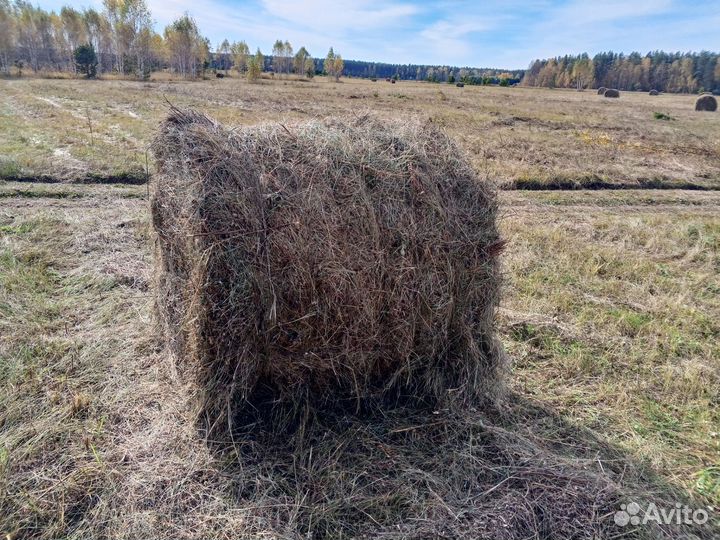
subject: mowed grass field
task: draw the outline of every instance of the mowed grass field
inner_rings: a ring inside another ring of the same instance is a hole
[[[26,79],[0,81],[0,178],[107,179],[127,177],[143,179],[148,164],[146,150],[157,124],[167,112],[168,102],[181,107],[196,107],[226,123],[238,125],[269,121],[290,122],[318,116],[350,114],[368,109],[394,116],[421,115],[444,127],[467,150],[476,168],[504,185],[590,185],[601,183],[636,185],[692,185],[720,188],[720,122],[717,114],[694,112],[695,96],[669,94],[653,97],[643,93],[624,92],[620,99],[608,99],[589,91],[465,86],[459,89],[453,85],[344,79],[339,84],[319,76],[311,81],[264,79],[255,85],[234,77],[200,82],[147,82]]]
[[[153,332],[151,291],[152,245],[146,186],[112,183],[112,179],[145,178],[146,146],[170,102],[199,108],[230,124],[291,120],[371,109],[387,115],[423,114],[442,124],[467,150],[479,172],[509,187],[524,180],[542,183],[602,181],[629,185],[652,181],[698,184],[711,190],[651,190],[501,191],[501,228],[506,239],[504,296],[498,322],[502,339],[513,364],[507,417],[513,430],[557,458],[612,475],[616,483],[641,479],[671,499],[720,508],[720,190],[720,126],[720,114],[693,112],[693,97],[628,94],[613,102],[587,92],[464,87],[411,83],[265,81],[256,85],[228,79],[198,83],[150,83],[31,80],[0,82],[0,156],[5,177],[70,181],[102,179],[105,185],[0,181],[0,532],[10,538],[140,537],[163,529],[167,537],[225,537],[238,529],[274,539],[280,525],[256,520],[257,510],[277,503],[261,494],[275,480],[271,467],[258,474],[253,497],[242,498],[250,488],[233,486],[218,462],[194,431],[187,393],[167,361]],[[294,531],[315,530],[323,520],[341,522],[335,502],[320,502],[300,492],[282,526]],[[385,523],[411,512],[394,498],[379,498],[363,508],[361,519]],[[443,492],[430,490],[428,505],[452,512]],[[653,111],[666,112],[673,120],[655,120]],[[312,466],[298,462],[296,478]],[[400,450],[383,446],[380,455]],[[408,434],[418,427],[408,418]]]

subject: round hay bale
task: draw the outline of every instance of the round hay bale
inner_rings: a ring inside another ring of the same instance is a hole
[[[695,110],[698,111],[706,111],[713,112],[717,110],[717,101],[715,97],[711,95],[703,95],[696,101]]]
[[[496,224],[498,206],[494,186],[478,178],[462,151],[441,131],[429,123],[361,116],[287,125],[272,124],[229,130],[201,113],[173,108],[153,143],[159,173],[153,178],[151,204],[158,249],[156,264],[156,310],[180,372],[196,385],[201,400],[199,416],[208,435],[220,436],[250,413],[288,423],[290,418],[309,417],[320,408],[376,406],[409,398],[427,403],[479,403],[493,398],[502,386],[504,364],[493,323],[500,290],[498,256],[503,246]]]
[[[608,89],[603,93],[604,97],[609,98],[619,98],[620,96],[620,92],[616,89]]]
[[[600,95],[604,95],[607,88],[603,87],[599,87],[597,91],[597,94]]]
[[[659,92],[657,90],[653,89],[649,91],[649,95],[652,96],[658,96],[659,94]]]

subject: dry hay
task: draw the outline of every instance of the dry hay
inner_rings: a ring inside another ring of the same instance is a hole
[[[652,96],[658,96],[659,94],[659,92],[657,90],[653,89],[649,91],[649,95]]]
[[[246,534],[274,538],[376,538],[400,540],[417,539],[491,539],[495,540],[556,539],[595,540],[617,538],[644,540],[678,539],[691,532],[699,539],[711,539],[711,529],[694,526],[656,526],[652,524],[634,528],[615,525],[613,516],[623,503],[635,501],[645,507],[648,501],[673,509],[675,500],[658,500],[654,486],[645,484],[637,491],[626,483],[630,476],[634,482],[642,469],[637,464],[628,464],[610,449],[587,439],[578,444],[573,428],[561,425],[541,411],[530,411],[516,403],[513,414],[537,416],[533,418],[500,419],[469,411],[454,415],[443,411],[425,414],[398,408],[367,423],[350,418],[326,417],[309,430],[306,447],[289,452],[287,446],[268,440],[265,434],[242,439],[241,463],[235,472],[228,471],[238,498],[235,502],[254,530],[243,529]],[[546,440],[535,440],[521,425],[533,423],[544,425]],[[510,429],[502,424],[507,421],[520,423]]]
[[[599,87],[597,90],[597,94],[600,95],[604,95],[607,89],[608,88],[603,87]]]
[[[620,96],[620,92],[616,89],[608,89],[603,93],[604,97],[609,98],[619,98]]]
[[[706,111],[713,112],[717,110],[717,101],[715,97],[711,95],[703,95],[696,101],[695,110],[698,111]]]
[[[361,408],[365,405],[413,400],[452,404],[477,404],[497,397],[504,374],[503,355],[492,329],[500,282],[497,257],[503,245],[496,227],[497,202],[493,186],[479,180],[459,149],[435,126],[405,120],[388,121],[366,116],[304,123],[287,127],[275,124],[230,131],[201,113],[173,108],[154,143],[159,172],[153,184],[152,212],[158,243],[157,310],[181,372],[198,385],[202,425],[214,436],[260,417],[284,424],[321,408]]]

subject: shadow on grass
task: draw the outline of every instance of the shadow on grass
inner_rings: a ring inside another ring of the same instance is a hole
[[[541,179],[521,179],[515,180],[502,189],[508,190],[529,191],[561,191],[584,190],[678,190],[703,191],[715,191],[720,190],[720,186],[704,185],[686,181],[678,181],[659,179],[651,179],[626,182],[621,181],[615,182],[606,181],[598,177],[591,176],[583,178],[573,179],[558,178],[545,180]]]
[[[114,184],[137,185],[143,185],[147,183],[148,179],[147,175],[142,171],[137,173],[126,173],[103,175],[92,174],[71,178],[60,178],[49,175],[4,175],[0,176],[0,180],[27,183],[43,183],[54,184],[58,183],[73,184]]]
[[[277,435],[258,423],[235,435],[233,445],[218,453],[232,482],[233,506],[245,514],[251,528],[285,538],[390,538],[586,539],[615,538],[656,539],[717,539],[720,529],[715,525],[645,523],[637,526],[616,524],[614,517],[622,504],[639,503],[641,519],[649,502],[671,511],[677,502],[697,508],[681,490],[666,484],[651,471],[597,437],[515,393],[497,410],[455,412],[400,408],[364,417],[327,414],[309,423],[303,433]]]

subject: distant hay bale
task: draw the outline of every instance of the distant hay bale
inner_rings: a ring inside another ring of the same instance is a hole
[[[157,238],[156,307],[169,346],[182,373],[197,385],[201,401],[200,415],[208,434],[221,435],[240,417],[259,411],[281,423],[324,407],[377,405],[411,398],[428,402],[478,404],[497,395],[504,373],[503,355],[494,332],[494,315],[499,296],[500,277],[497,257],[503,246],[496,225],[497,203],[494,187],[478,178],[461,151],[443,132],[429,124],[404,120],[390,121],[369,116],[312,121],[288,127],[276,124],[229,130],[201,113],[173,108],[153,144],[159,170],[152,184],[152,216]]]
[[[652,96],[658,96],[659,94],[659,92],[657,90],[653,89],[649,91],[649,95]]]
[[[619,98],[620,96],[620,92],[616,89],[608,89],[603,93],[604,97],[609,98]]]
[[[696,101],[695,110],[698,111],[708,111],[713,112],[717,110],[717,102],[716,98],[712,95],[703,95]]]
[[[597,94],[600,95],[604,95],[607,89],[608,88],[603,87],[599,87],[597,91]]]

